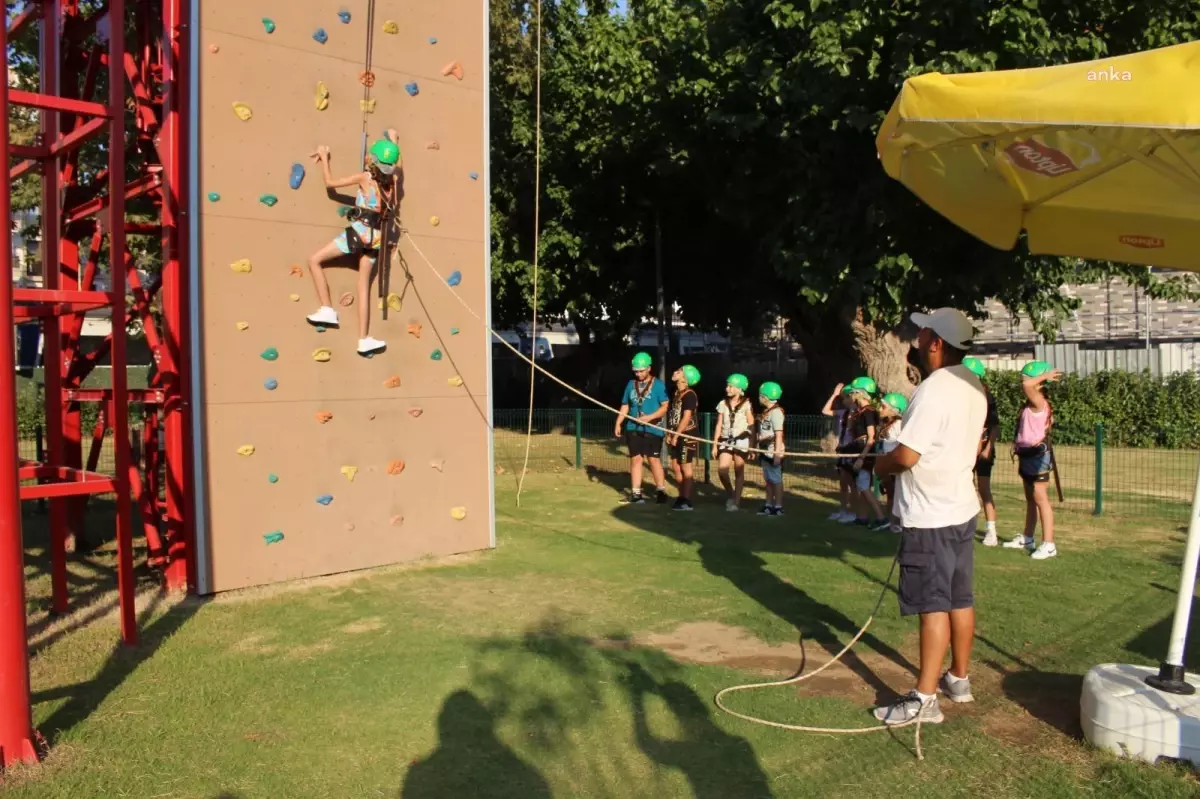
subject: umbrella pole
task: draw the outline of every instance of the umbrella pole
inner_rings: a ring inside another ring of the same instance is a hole
[[[1182,571],[1166,660],[1161,664],[1159,675],[1147,677],[1146,681],[1150,686],[1168,693],[1188,695],[1195,693],[1195,688],[1185,681],[1184,655],[1200,555],[1200,468],[1198,468]]]

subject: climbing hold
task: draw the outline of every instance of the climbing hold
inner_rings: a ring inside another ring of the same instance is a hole
[[[240,331],[244,331],[249,329],[249,323],[242,321],[236,322],[236,328]]]
[[[427,149],[435,151],[440,150],[440,144],[436,141],[432,141],[427,144]]]
[[[344,218],[348,216],[351,212],[352,208],[348,206],[342,206],[337,209],[337,213],[340,217]]]
[[[468,176],[470,180],[475,181],[477,181],[479,177],[478,173],[474,172],[470,172]]]
[[[440,225],[440,218],[436,216],[432,216],[430,219],[430,226],[436,227]]]
[[[219,45],[215,44],[211,44],[208,48],[209,52],[215,54],[219,52]]]
[[[401,526],[404,521],[404,517],[401,515],[393,515],[389,521],[392,526]]]
[[[261,358],[268,361],[274,361],[278,359],[279,353],[277,349],[273,347],[269,347],[260,354]]]
[[[375,82],[375,76],[373,72],[369,71],[364,71],[359,74],[359,83],[366,87],[370,88],[374,86]]]
[[[216,202],[220,201],[221,197],[219,193],[215,192],[211,192],[206,196],[210,202]]]
[[[259,196],[259,202],[269,207],[273,207],[278,201],[277,196],[272,194],[264,194]]]
[[[445,460],[435,460],[430,463],[431,468],[443,473],[444,468]]]
[[[232,105],[235,115],[243,121],[249,121],[252,117],[252,110],[247,104],[240,102],[234,102]]]
[[[264,387],[270,391],[274,391],[278,386],[278,381],[272,378],[270,378],[264,381]]]
[[[325,110],[329,104],[330,92],[322,80],[317,82],[315,97],[315,105],[317,110]]]
[[[456,507],[451,509],[451,517],[457,521],[461,521],[465,519],[467,514],[467,509],[464,507]]]
[[[327,506],[334,500],[333,496],[329,494],[318,496],[316,500],[321,505]]]
[[[274,32],[276,28],[276,24],[269,18],[263,17],[261,20],[266,33],[270,34]]]
[[[319,348],[313,351],[312,356],[313,360],[320,362],[328,362],[331,358],[331,351],[327,348]]]
[[[443,357],[442,353],[439,349],[435,349],[430,356],[431,360],[440,361]]]
[[[311,37],[318,43],[323,45],[327,42],[328,38],[327,34],[323,28],[317,28]]]
[[[438,39],[435,37],[429,37],[428,41],[430,45],[435,45],[438,43]]]
[[[450,332],[452,336],[456,336],[460,333],[460,329],[456,327],[450,329]]]
[[[399,31],[399,27],[397,22],[393,20],[386,20],[383,25],[383,32],[390,35],[398,34]]]
[[[407,332],[417,338],[420,338],[422,330],[422,325],[419,323],[410,323],[407,328]]]
[[[316,325],[315,327],[314,325],[315,332],[320,333],[322,333],[326,332],[326,328],[324,326]]]
[[[461,272],[456,270],[447,277],[447,284],[452,287],[458,286],[462,280],[462,276]]]
[[[249,456],[253,455],[255,451],[255,446],[246,444],[238,447],[237,452],[240,455],[245,456]]]
[[[373,422],[376,418],[376,414],[372,413],[368,415],[368,420]]]
[[[267,478],[269,483],[275,484],[279,481],[279,477],[274,473],[270,473]]]
[[[299,189],[305,176],[305,168],[299,163],[294,163],[291,168],[289,179],[289,186],[294,190]]]
[[[400,376],[394,375],[384,381],[383,385],[385,388],[392,389],[400,387],[401,383]]]
[[[298,302],[301,298],[299,294],[295,293],[291,293],[293,294],[289,294],[289,300],[293,302]]]
[[[326,411],[316,412],[315,417],[319,423],[324,424],[332,420],[333,416],[331,412]]]
[[[280,542],[284,540],[284,534],[278,530],[274,532],[265,534],[263,537],[266,544],[269,545]]]
[[[374,113],[375,111],[377,98],[372,98],[368,99],[360,99],[360,110],[366,113]]]
[[[345,528],[347,532],[353,532],[355,529],[355,525],[349,522],[345,524]]]
[[[448,385],[452,387],[460,387],[464,385],[464,381],[461,377],[456,375],[457,376],[452,377],[447,380]]]
[[[343,8],[338,11],[338,17],[340,21],[344,24],[348,24],[351,20],[351,14],[349,10]]]
[[[452,76],[461,81],[463,80],[464,76],[463,68],[460,62],[456,61],[448,64],[443,68],[442,73],[443,76]]]
[[[304,274],[301,266],[294,264],[291,265],[289,275],[296,277],[300,277],[302,278]]]
[[[415,80],[406,84],[404,88],[407,93],[411,96],[417,96],[419,93],[419,87]]]
[[[339,299],[339,303],[344,307],[350,307],[354,302],[354,295],[350,292],[344,292]]]
[[[347,465],[341,467],[340,470],[341,474],[347,478],[352,483],[357,472],[357,467]]]
[[[411,417],[415,418],[419,418],[423,413],[423,409],[419,408],[411,408],[408,412]]]
[[[388,463],[387,472],[390,475],[398,475],[404,471],[406,465],[403,460],[393,460]]]
[[[389,308],[394,311],[400,311],[402,308],[402,300],[399,294],[390,293],[387,298],[387,304]]]
[[[250,273],[252,270],[252,265],[249,259],[241,259],[231,263],[231,268],[234,272],[241,273]]]

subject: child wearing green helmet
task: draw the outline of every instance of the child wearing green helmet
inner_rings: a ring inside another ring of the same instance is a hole
[[[1024,532],[1004,544],[1004,548],[1023,549],[1031,553],[1032,560],[1044,560],[1058,555],[1054,539],[1054,513],[1048,494],[1048,486],[1054,465],[1048,440],[1053,423],[1053,412],[1045,392],[1045,384],[1059,380],[1062,374],[1043,361],[1033,361],[1022,369],[1022,388],[1027,400],[1019,415],[1013,450],[1018,459],[1018,470],[1023,482],[1027,508]],[[1040,517],[1044,537],[1042,544],[1035,547],[1035,532]]]
[[[852,442],[844,448],[845,460],[853,476],[857,495],[857,511],[854,519],[843,522],[869,527],[873,530],[886,529],[890,524],[872,490],[873,472],[875,458],[873,452],[878,437],[879,417],[872,404],[872,396],[877,388],[874,380],[868,377],[859,377],[851,383],[850,399],[853,405],[850,420]]]
[[[976,483],[985,518],[985,535],[982,542],[984,546],[996,547],[999,543],[996,527],[996,508],[990,484],[996,456],[996,444],[999,438],[999,418],[996,402],[985,381],[986,373],[986,365],[979,359],[972,356],[963,359],[963,365],[979,378],[985,394],[987,406],[985,423],[981,436],[975,469]]]
[[[679,486],[679,496],[672,509],[678,511],[693,511],[693,465],[698,457],[698,442],[685,436],[695,436],[698,430],[697,419],[699,404],[698,396],[692,388],[700,382],[700,371],[691,365],[683,365],[672,374],[675,390],[667,416],[666,427],[673,432],[667,434],[667,444],[671,457],[673,473]]]
[[[336,238],[312,254],[307,261],[321,307],[306,318],[309,323],[322,328],[337,328],[340,323],[338,313],[334,307],[323,265],[328,261],[349,256],[358,268],[357,303],[359,326],[358,354],[366,356],[385,350],[386,342],[370,336],[370,289],[374,278],[385,225],[390,224],[389,214],[398,204],[398,173],[402,166],[396,129],[388,129],[384,138],[373,143],[362,172],[335,179],[330,170],[330,147],[319,145],[311,156],[321,165],[326,189],[357,187],[351,224]]]
[[[879,405],[880,428],[878,432],[878,444],[875,452],[884,455],[891,452],[898,446],[900,434],[902,430],[902,417],[908,406],[908,400],[904,395],[897,393],[889,393],[881,398]],[[890,532],[899,533],[901,529],[893,513],[895,494],[895,475],[880,478],[880,485],[884,494]]]
[[[759,402],[762,407],[757,434],[757,449],[765,451],[758,454],[766,487],[766,500],[764,506],[758,515],[771,517],[783,515],[782,498],[783,494],[782,479],[782,460],[785,454],[785,411],[779,404],[783,391],[777,382],[769,381],[762,384],[759,391]]]
[[[717,405],[718,416],[711,457],[718,460],[718,471],[721,482],[727,493],[726,510],[730,512],[738,512],[744,488],[744,472],[754,420],[753,412],[745,393],[749,386],[748,378],[744,374],[736,373],[729,376],[726,386],[726,398]],[[732,464],[736,482],[730,481],[730,468]]]
[[[632,360],[634,378],[627,383],[613,434],[619,438],[624,434],[630,458],[631,491],[627,501],[631,504],[643,504],[643,464],[647,459],[656,487],[656,500],[660,505],[666,502],[665,476],[661,456],[665,433],[658,424],[668,412],[669,398],[665,385],[651,375],[652,358],[646,352],[638,352]]]
[[[832,417],[836,439],[835,450],[840,453],[843,447],[851,442],[849,421],[851,406],[849,398],[850,386],[838,383],[820,412],[827,417]],[[834,468],[839,480],[839,508],[828,517],[830,521],[840,522],[853,521],[856,516],[853,510],[855,492],[852,473],[848,468],[844,468],[840,458]]]

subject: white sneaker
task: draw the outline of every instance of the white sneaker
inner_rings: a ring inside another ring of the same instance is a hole
[[[339,324],[338,312],[333,308],[328,306],[322,306],[315,312],[307,316],[306,319],[310,324],[328,327],[337,327]]]
[[[368,337],[359,340],[357,350],[358,354],[363,355],[368,355],[382,350],[386,347],[386,343],[372,337]]]
[[[736,512],[740,510],[736,502],[732,499],[727,499],[725,506],[725,510],[728,512]]]
[[[1030,552],[1034,552],[1035,546],[1033,537],[1027,538],[1022,535],[1018,535],[1009,541],[1002,544],[1003,548],[1014,549],[1025,549]]]
[[[999,545],[998,537],[996,531],[990,531],[986,533],[982,542],[983,546],[990,547],[995,547]]]
[[[844,515],[845,511],[840,508],[832,513],[826,518],[831,521],[840,521],[841,517]]]
[[[1042,560],[1054,557],[1058,554],[1054,543],[1044,542],[1033,551],[1031,558],[1035,560]]]
[[[840,524],[846,525],[849,524],[854,524],[857,520],[857,516],[852,513],[846,513],[838,520]]]

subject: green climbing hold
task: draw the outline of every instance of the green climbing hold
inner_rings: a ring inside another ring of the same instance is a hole
[[[450,332],[452,336],[457,335],[459,334],[460,330],[459,328],[455,327],[451,328]]]
[[[278,201],[278,196],[271,194],[264,194],[259,197],[259,202],[269,207],[273,207]]]
[[[435,361],[439,361],[443,358],[442,353],[439,349],[435,349],[431,354],[431,359]]]
[[[276,27],[275,23],[269,18],[263,17],[261,21],[267,34],[271,34],[275,31]]]
[[[220,194],[216,192],[211,192],[206,196],[210,202],[218,202],[221,198]]]
[[[267,478],[269,483],[274,484],[279,481],[279,478],[275,473],[270,473]]]
[[[265,543],[268,545],[280,542],[284,540],[284,534],[279,531],[273,531],[275,532],[268,533],[263,536]]]
[[[342,206],[337,209],[338,215],[343,218],[346,218],[350,213],[352,209],[350,206]]]
[[[261,357],[265,360],[270,361],[274,361],[278,359],[279,353],[277,349],[273,347],[269,347],[261,353]]]

